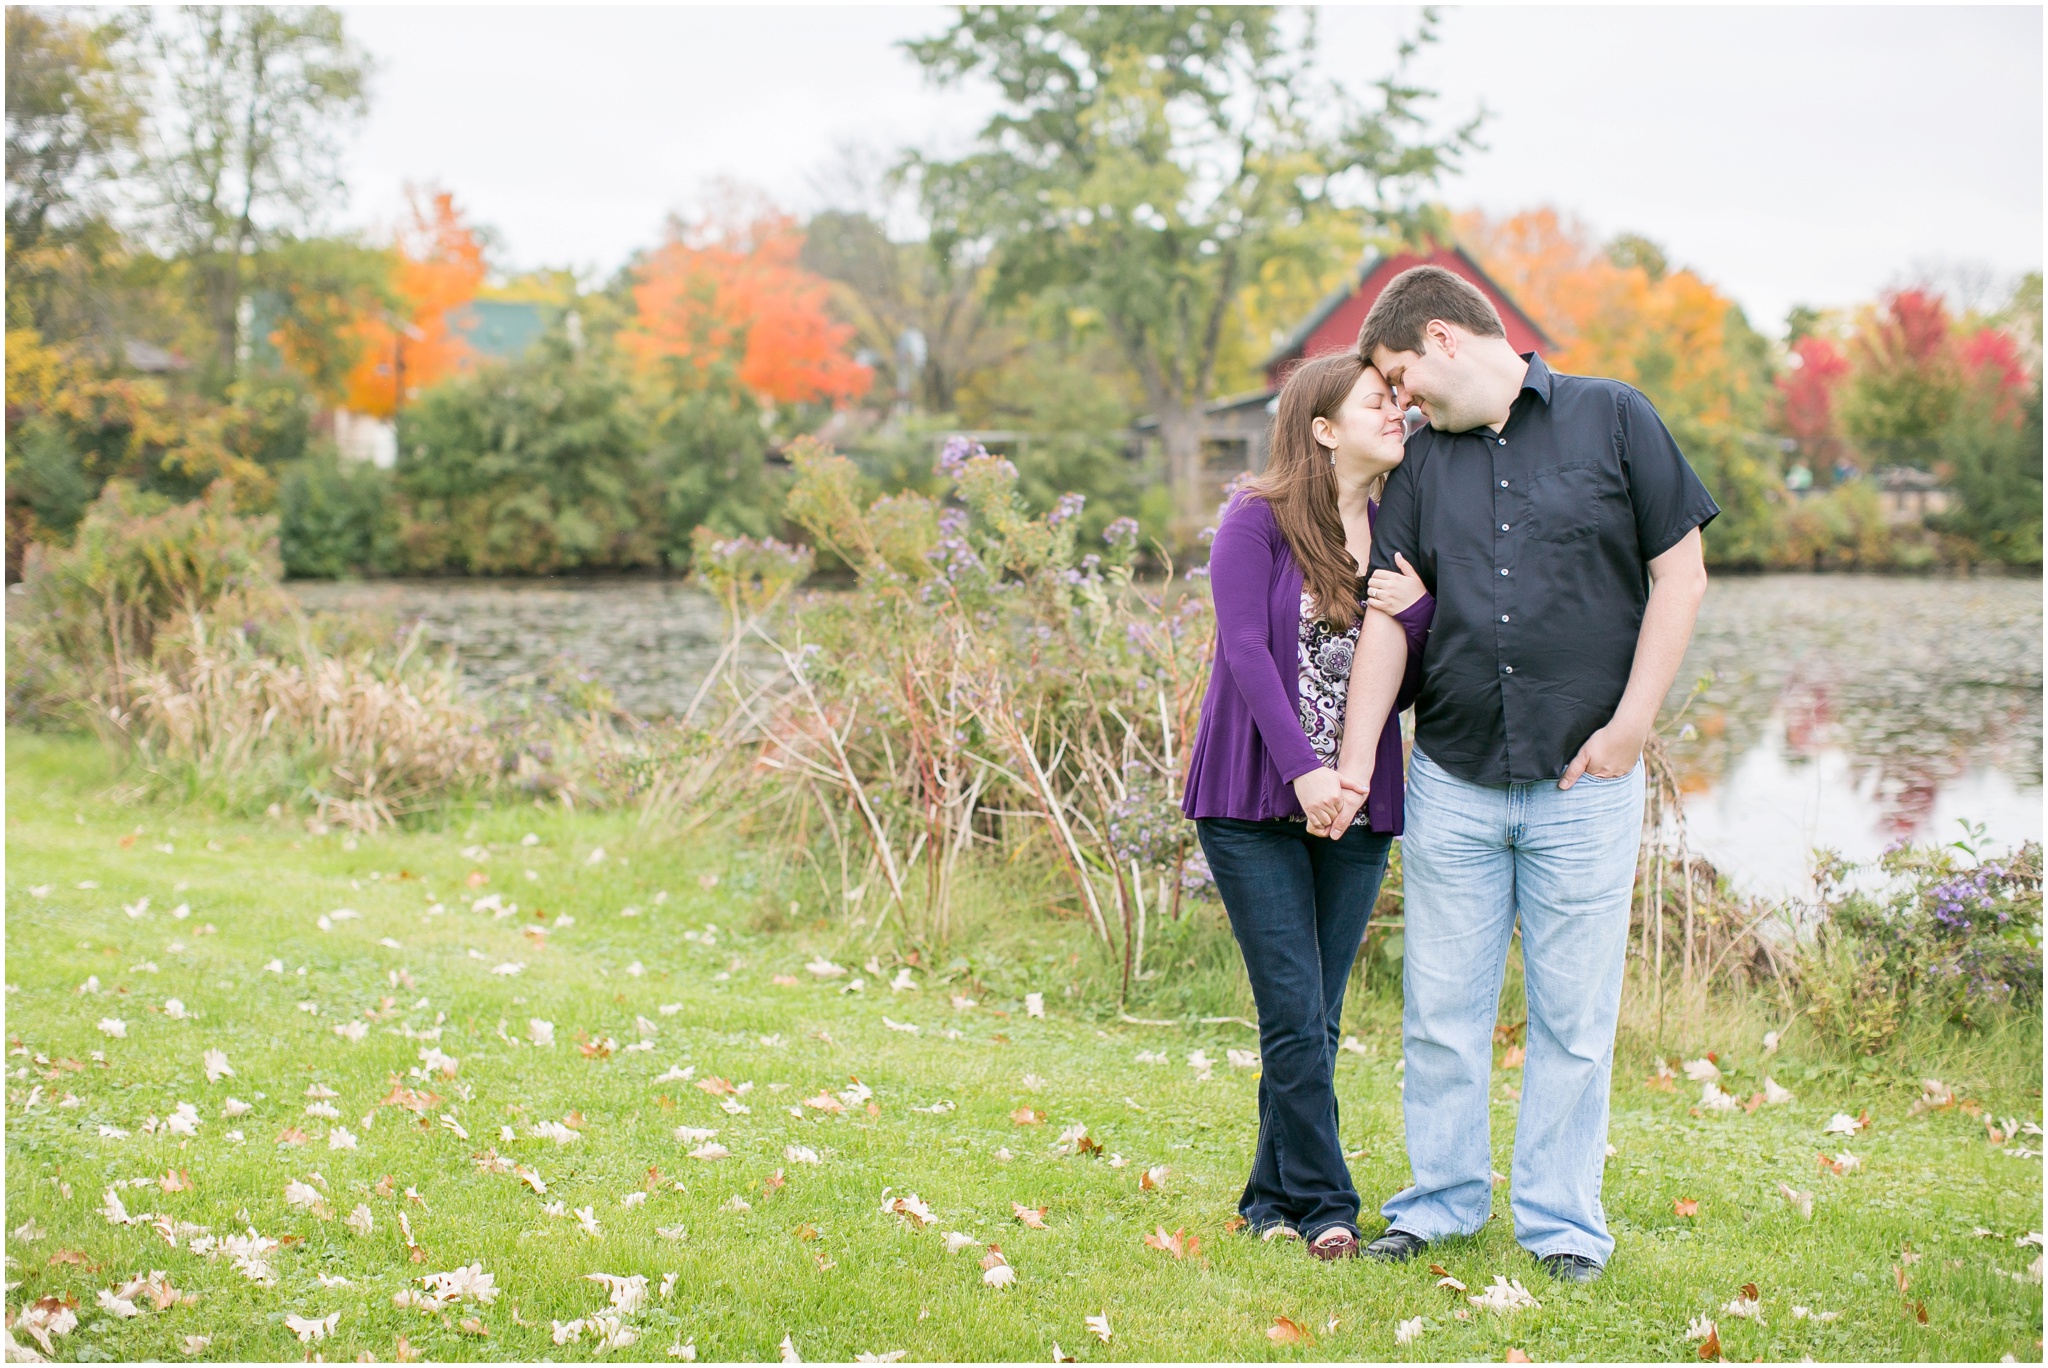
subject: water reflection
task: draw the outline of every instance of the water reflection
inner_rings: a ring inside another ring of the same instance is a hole
[[[1804,889],[1811,848],[1827,844],[1855,858],[1872,858],[1894,839],[1954,838],[1959,817],[1984,823],[1993,839],[2006,844],[2040,837],[2042,776],[2041,582],[2033,579],[1946,580],[1843,576],[1770,576],[1714,579],[1671,705],[1681,702],[1697,677],[1711,671],[1714,680],[1686,714],[1693,727],[1676,745],[1695,845],[1740,884],[1757,893]],[[466,675],[483,687],[544,668],[558,654],[600,674],[624,706],[651,717],[682,711],[716,653],[723,621],[711,599],[673,579],[519,580],[294,585],[310,606],[365,606],[425,622],[431,638],[454,646]]]
[[[1822,844],[1867,859],[1895,840],[1954,839],[1960,817],[1984,824],[1994,842],[2040,838],[2042,773],[2041,590],[2038,579],[1932,580],[1842,576],[1715,579],[1671,705],[1709,670],[1714,680],[1691,708],[1692,731],[1674,748],[1690,797],[1687,814],[1698,846],[1741,884],[1760,893],[1803,889],[1812,847]]]

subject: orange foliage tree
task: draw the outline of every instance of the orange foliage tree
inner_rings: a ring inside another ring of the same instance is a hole
[[[355,297],[295,302],[296,316],[317,322],[323,313],[346,315],[339,327],[285,326],[272,339],[286,357],[319,385],[340,367],[324,366],[318,352],[325,337],[336,337],[349,359],[337,382],[322,384],[331,399],[352,411],[387,419],[424,389],[469,367],[472,352],[461,326],[466,306],[475,298],[486,274],[481,243],[447,191],[425,196],[410,192],[409,221],[400,229],[389,255],[388,276],[378,291],[358,291]]]
[[[622,345],[644,371],[665,374],[686,391],[737,386],[767,403],[849,402],[868,392],[873,371],[845,354],[855,329],[834,320],[828,311],[830,285],[797,265],[803,237],[792,218],[767,212],[743,222],[709,220],[690,229],[673,224],[667,241],[641,263],[633,290],[636,316],[621,334]]]
[[[1458,238],[1560,345],[1548,359],[1560,371],[1619,379],[1647,393],[1723,506],[1726,515],[1709,533],[1711,555],[1717,542],[1724,558],[1746,562],[1761,556],[1768,535],[1766,502],[1779,477],[1769,463],[1767,442],[1759,436],[1771,390],[1767,347],[1730,299],[1691,270],[1668,270],[1655,248],[1632,238],[1601,245],[1583,224],[1543,207],[1499,220],[1470,212],[1456,219]]]
[[[1760,397],[1752,374],[1729,364],[1729,327],[1733,302],[1690,270],[1667,271],[1639,260],[1624,263],[1595,242],[1587,227],[1546,207],[1496,221],[1473,213],[1458,218],[1459,237],[1514,296],[1562,345],[1547,361],[1567,372],[1619,379],[1644,390],[1659,406],[1682,406],[1697,420],[1719,423],[1731,422],[1744,402]]]

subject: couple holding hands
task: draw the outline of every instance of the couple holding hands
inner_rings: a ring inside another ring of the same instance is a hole
[[[1422,265],[1395,277],[1371,307],[1354,351],[1303,362],[1280,392],[1268,468],[1230,500],[1213,543],[1210,566],[1219,638],[1183,796],[1246,963],[1260,1021],[1259,1141],[1239,1211],[1260,1236],[1303,1239],[1318,1258],[1410,1259],[1435,1239],[1478,1232],[1492,1212],[1489,1083],[1494,1029],[1510,939],[1520,925],[1528,1016],[1526,1063],[1509,1184],[1515,1236],[1556,1278],[1583,1283],[1599,1277],[1613,1249],[1601,1204],[1610,1076],[1644,798],[1641,750],[1682,660],[1706,586],[1700,531],[1719,511],[1644,395],[1622,382],[1555,374],[1536,353],[1516,354],[1487,296],[1454,272]],[[1333,1078],[1345,988],[1396,836],[1404,840],[1404,1117],[1412,1184],[1384,1201],[1385,1230],[1361,1249],[1360,1201],[1343,1156]],[[1412,764],[1404,785],[1399,709],[1416,708]],[[1406,437],[1408,409],[1427,421]]]

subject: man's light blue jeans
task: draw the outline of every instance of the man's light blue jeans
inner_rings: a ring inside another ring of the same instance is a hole
[[[1609,1115],[1610,1077],[1645,793],[1643,767],[1621,778],[1583,777],[1568,791],[1552,782],[1491,786],[1456,778],[1416,750],[1411,763],[1402,851],[1404,887],[1404,1112],[1413,1183],[1381,1208],[1391,1227],[1425,1239],[1478,1232],[1489,1217],[1492,1193],[1489,1112],[1493,1035],[1511,935],[1520,920],[1528,1016],[1526,1055],[1510,1182],[1510,1202],[1517,1242],[1539,1257],[1566,1252],[1605,1263],[1613,1249],[1600,1198]]]

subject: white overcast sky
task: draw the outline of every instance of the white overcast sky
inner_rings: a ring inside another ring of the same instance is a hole
[[[1514,7],[1446,8],[1439,43],[1416,66],[1445,125],[1485,104],[1487,148],[1442,187],[1448,204],[1506,212],[1549,203],[1602,233],[1643,232],[1737,299],[1758,325],[1775,334],[1791,304],[1850,305],[1916,275],[2002,281],[2042,263],[2042,13],[2040,7]],[[349,29],[377,60],[372,112],[349,144],[350,223],[389,224],[406,182],[441,184],[501,239],[504,265],[608,273],[657,236],[670,211],[692,211],[720,177],[750,184],[798,211],[822,203],[846,162],[879,162],[904,145],[961,149],[994,105],[989,91],[932,88],[896,43],[942,30],[948,13],[936,7],[482,7],[347,7]],[[1415,23],[1414,7],[1322,7],[1322,63],[1361,88],[1387,70],[1395,38]]]

